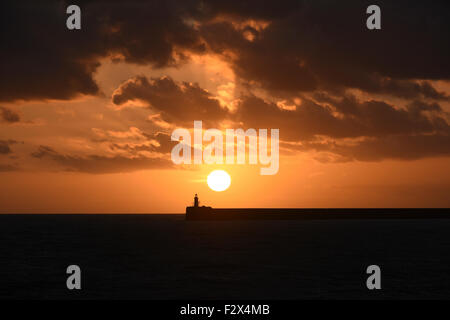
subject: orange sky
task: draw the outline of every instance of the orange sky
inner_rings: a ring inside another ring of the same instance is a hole
[[[66,172],[52,162],[44,163],[31,159],[20,164],[25,168],[19,172],[1,172],[0,191],[1,212],[82,213],[124,213],[128,212],[145,213],[182,213],[186,205],[190,204],[194,192],[199,193],[202,203],[218,207],[441,207],[450,205],[447,193],[450,182],[449,158],[435,158],[410,161],[388,160],[373,162],[322,163],[313,159],[312,153],[304,152],[281,156],[279,173],[273,176],[260,176],[259,165],[202,165],[183,169],[141,170],[132,172],[97,174],[74,172]],[[175,78],[185,79],[193,75],[193,79],[216,93],[224,84],[233,83],[233,75],[226,65],[210,57],[206,59],[200,59],[178,70],[161,70],[154,72],[149,68],[104,63],[97,76],[106,97],[83,97],[70,101],[26,102],[5,105],[21,112],[24,123],[1,127],[1,133],[13,135],[18,140],[25,140],[27,144],[13,146],[17,150],[24,149],[30,152],[38,146],[44,144],[66,153],[85,154],[102,151],[102,145],[91,141],[94,128],[103,132],[129,133],[123,140],[133,139],[132,127],[144,130],[150,125],[144,119],[152,112],[142,107],[136,106],[120,109],[112,105],[109,97],[120,82],[134,74],[145,74],[153,78],[167,73]],[[230,173],[232,180],[230,188],[222,192],[213,192],[206,184],[206,177],[211,170],[221,168]],[[281,127],[280,134],[282,140],[283,132]]]
[[[33,159],[17,160],[24,169],[18,172],[0,172],[0,212],[5,213],[181,213],[192,201],[193,194],[197,191],[203,204],[219,207],[445,207],[450,205],[448,194],[450,183],[449,158],[430,158],[411,161],[389,160],[366,162],[322,163],[314,159],[314,152],[300,152],[281,156],[279,173],[273,176],[260,176],[259,171],[260,165],[204,165],[181,169],[145,170],[130,172],[97,174],[65,171],[56,164]],[[36,101],[2,104],[20,112],[23,119],[22,123],[0,126],[0,134],[12,136],[17,140],[24,140],[26,144],[15,144],[13,148],[29,154],[40,145],[48,145],[61,152],[75,154],[108,153],[106,146],[91,139],[99,135],[118,136],[117,140],[132,141],[139,140],[140,130],[161,130],[146,119],[152,112],[138,103],[119,108],[111,103],[110,96],[122,81],[136,74],[142,74],[152,78],[170,74],[174,79],[195,81],[215,94],[220,94],[232,104],[235,84],[233,73],[223,62],[212,57],[196,58],[183,68],[154,71],[150,68],[121,64],[115,65],[106,61],[96,75],[104,96],[100,97],[81,97],[68,101]],[[230,188],[222,192],[213,192],[206,184],[206,177],[212,170],[218,168],[224,169],[231,174],[232,182]],[[284,130],[280,127],[280,140]]]

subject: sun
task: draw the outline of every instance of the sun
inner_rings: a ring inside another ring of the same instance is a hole
[[[220,192],[225,190],[230,186],[231,182],[231,178],[229,174],[226,171],[222,170],[214,170],[208,175],[207,179],[207,183],[210,188],[215,191]]]

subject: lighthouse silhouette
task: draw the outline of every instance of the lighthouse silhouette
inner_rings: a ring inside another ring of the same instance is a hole
[[[195,193],[194,200],[194,207],[198,207],[199,205],[198,195],[196,194]]]
[[[190,206],[186,207],[186,219],[189,220],[203,220],[208,218],[212,213],[212,208],[208,206],[199,206],[199,201],[198,194],[195,194],[194,198],[194,202],[193,206]]]

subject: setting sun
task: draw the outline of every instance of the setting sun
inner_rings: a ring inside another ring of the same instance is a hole
[[[231,183],[231,178],[229,174],[226,171],[222,170],[214,170],[208,175],[207,179],[207,183],[209,187],[213,190],[218,192],[226,190],[230,185]]]

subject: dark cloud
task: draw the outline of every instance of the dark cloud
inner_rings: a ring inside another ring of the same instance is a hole
[[[326,104],[319,104],[306,98],[303,99],[301,105],[294,110],[285,110],[280,108],[274,103],[268,102],[254,96],[243,98],[237,108],[236,119],[244,123],[247,127],[258,128],[280,128],[280,139],[291,141],[299,141],[312,140],[317,136],[324,136],[336,138],[378,137],[396,134],[415,134],[432,133],[437,131],[446,133],[450,132],[449,126],[442,113],[441,107],[437,103],[429,104],[419,101],[414,102],[405,109],[397,108],[383,101],[372,100],[361,102],[352,96],[348,95],[337,99],[328,98]]]
[[[406,98],[417,98],[448,99],[448,95],[438,91],[428,82],[415,79],[450,79],[450,43],[444,39],[450,38],[450,29],[448,23],[450,16],[450,5],[448,1],[436,1],[432,3],[421,1],[377,1],[382,10],[382,30],[368,31],[365,25],[366,16],[365,9],[373,2],[367,1],[303,1],[279,2],[280,9],[271,14],[269,8],[263,13],[260,5],[254,4],[259,10],[252,14],[245,10],[239,11],[241,6],[232,7],[215,2],[210,6],[227,10],[235,19],[252,18],[266,19],[270,23],[264,30],[254,30],[255,37],[252,41],[245,40],[245,33],[234,25],[233,21],[205,22],[200,29],[210,49],[230,60],[237,74],[248,81],[259,83],[263,87],[276,93],[283,92],[313,91],[317,88],[338,91],[347,88],[358,88],[371,93],[384,93]],[[229,50],[235,54],[230,56]]]
[[[5,164],[0,164],[0,172],[4,172],[17,171],[19,170],[19,168],[13,165]]]
[[[69,99],[79,94],[97,94],[99,89],[93,77],[102,57],[115,56],[132,63],[147,64],[159,67],[175,64],[175,52],[186,50],[198,52],[204,50],[194,28],[185,21],[196,7],[192,1],[172,1],[76,1],[82,12],[82,30],[71,31],[66,28],[66,7],[72,3],[61,1],[48,1],[38,3],[34,1],[8,1],[2,3],[1,18],[3,27],[2,40],[3,45],[0,55],[2,63],[2,76],[0,80],[0,100],[7,101],[22,99]]]
[[[338,154],[357,160],[364,161],[379,161],[387,158],[407,160],[413,160],[426,157],[445,156],[450,156],[450,135],[438,134],[432,134],[430,135],[394,135],[376,139],[372,139],[359,144],[357,146],[342,148],[342,150],[336,150]]]
[[[315,141],[305,142],[298,145],[286,144],[281,145],[290,149],[295,149],[301,151],[317,151],[316,159],[322,162],[334,162],[363,161],[380,161],[385,159],[408,160],[414,160],[427,157],[450,156],[450,135],[437,133],[428,135],[392,135],[381,138],[367,138],[357,141],[350,142],[333,140],[329,141]]]
[[[5,142],[4,141],[0,141],[0,154],[7,154],[11,153],[11,148],[10,150],[9,144],[8,144]]]
[[[122,156],[115,156],[111,157],[95,155],[89,155],[85,157],[68,155],[62,154],[47,146],[40,146],[36,151],[31,154],[33,158],[42,159],[49,159],[54,161],[60,165],[63,170],[97,174],[124,172],[129,172],[138,170],[155,169],[166,169],[172,167],[171,161],[169,160],[158,158],[138,157],[130,158]]]
[[[173,148],[179,142],[173,141],[171,140],[171,136],[172,135],[161,132],[155,133],[151,138],[157,141],[159,145],[159,146],[156,147],[154,151],[162,153],[170,153]]]
[[[450,156],[450,127],[445,118],[445,114],[439,104],[420,101],[413,101],[404,108],[397,108],[385,102],[372,100],[361,102],[352,96],[347,96],[337,99],[328,99],[327,104],[321,105],[305,98],[296,110],[282,110],[276,104],[265,101],[256,97],[246,97],[238,107],[237,117],[246,127],[261,128],[280,128],[281,148],[287,152],[294,150],[303,151],[314,151],[318,153],[317,160],[323,162],[364,161],[379,161],[385,159],[391,159],[412,160],[427,157]]]
[[[12,153],[10,146],[17,143],[17,141],[13,140],[0,140],[0,155],[4,154],[3,155]]]
[[[0,106],[0,122],[1,120],[8,123],[13,123],[18,122],[20,121],[20,117],[19,114],[12,110],[8,108]]]
[[[145,77],[141,76],[129,80],[123,83],[114,93],[112,99],[116,105],[120,105],[132,100],[138,99],[144,101],[149,104],[150,108],[156,112],[160,112],[162,119],[168,122],[183,125],[188,124],[191,128],[194,120],[202,120],[207,123],[213,123],[226,117],[229,112],[220,106],[219,102],[214,96],[204,89],[200,88],[198,84],[188,83],[187,82],[177,83],[169,77],[164,77],[157,79],[151,79],[150,81]]]
[[[449,99],[447,95],[436,90],[430,82],[417,80],[450,79],[450,62],[449,25],[450,5],[448,1],[391,1],[383,0],[376,2],[382,9],[382,30],[370,31],[365,27],[366,9],[373,2],[352,0],[343,2],[316,0],[275,1],[262,5],[257,1],[232,2],[228,1],[175,0],[161,1],[98,1],[77,1],[82,10],[82,30],[68,31],[65,26],[67,15],[64,10],[70,3],[63,1],[36,2],[32,1],[8,1],[3,3],[1,20],[5,30],[2,39],[4,45],[0,54],[2,65],[2,76],[0,80],[0,100],[37,99],[68,99],[79,94],[97,94],[99,89],[93,78],[101,58],[108,57],[138,64],[149,64],[155,67],[175,65],[189,58],[189,52],[202,53],[212,51],[229,59],[237,75],[250,83],[259,83],[262,87],[275,92],[311,91],[316,89],[337,90],[356,88],[375,93],[385,93],[407,98]],[[244,24],[251,20],[267,22],[265,29],[253,24]],[[248,40],[245,35],[251,33],[252,41]]]
[[[208,127],[216,127],[218,122],[227,119],[252,128],[280,128],[281,139],[287,142],[301,142],[302,148],[332,153],[342,160],[377,160],[384,157],[410,159],[426,156],[448,155],[449,118],[438,104],[449,100],[449,94],[438,90],[432,80],[450,80],[450,26],[450,1],[376,1],[382,10],[382,30],[370,31],[365,27],[367,6],[373,1],[292,0],[263,3],[253,0],[233,2],[223,0],[147,1],[100,1],[77,1],[82,10],[82,30],[70,31],[65,28],[67,2],[8,1],[2,4],[1,19],[3,26],[1,59],[0,101],[39,99],[69,99],[80,94],[99,94],[99,88],[93,78],[102,58],[107,58],[159,68],[178,65],[186,61],[192,53],[215,53],[228,62],[236,75],[236,82],[251,89],[240,99],[235,114],[221,107],[218,99],[197,84],[176,81],[167,77],[151,79],[141,76],[126,81],[114,92],[113,101],[118,106],[136,99],[144,101],[163,120],[175,125],[192,127],[192,120],[203,120]],[[173,144],[166,133],[147,136],[161,145],[111,143],[111,148],[129,152],[135,158],[92,156],[81,157],[65,155],[42,146],[33,157],[52,159],[68,169],[86,172],[107,172],[164,166],[164,161],[140,157],[142,151],[167,153]],[[295,110],[280,109],[274,101],[279,97],[289,99],[299,97],[302,101]],[[0,108],[0,119],[10,123],[19,121],[20,117],[10,109]],[[347,89],[361,89],[369,97],[364,101],[356,99]],[[0,141],[0,154],[11,153],[10,143]],[[257,97],[254,88],[263,88],[269,101]],[[390,101],[388,95],[404,100],[401,107]],[[355,139],[357,143],[345,144],[344,139]],[[316,143],[322,138],[329,142]]]
[[[227,119],[244,128],[279,128],[285,151],[294,150],[308,151],[312,150],[331,154],[333,161],[344,161],[357,160],[372,161],[387,158],[412,159],[432,156],[447,155],[448,151],[446,146],[440,145],[446,143],[450,134],[450,127],[447,121],[447,114],[437,102],[429,102],[421,100],[414,100],[401,107],[379,100],[360,100],[349,94],[333,96],[321,91],[309,98],[303,95],[299,104],[292,110],[284,109],[276,104],[253,95],[240,97],[234,113],[223,112],[214,97],[196,85],[187,84],[179,85],[169,78],[156,79],[149,81],[145,78],[141,77],[125,82],[116,92],[112,100],[118,105],[134,99],[145,100],[170,123],[181,124],[186,123],[190,129],[193,120],[202,119],[201,115],[217,122]],[[168,153],[174,145],[168,134],[160,133],[154,136],[146,135],[149,139],[160,141],[161,147],[160,151],[154,145],[116,144],[112,148],[125,150],[133,154],[143,151],[152,151],[162,152],[164,147]],[[325,139],[325,142],[316,143],[318,139]],[[177,107],[184,103],[186,109]],[[320,161],[330,161],[326,156]],[[353,140],[349,145],[348,139]]]
[[[155,133],[157,134],[145,134],[148,139],[145,143],[120,143],[114,142],[110,143],[111,150],[120,150],[125,151],[132,155],[136,155],[142,152],[156,152],[164,154],[170,153],[172,149],[178,142],[171,140],[171,135],[166,133],[160,132]],[[152,144],[147,144],[151,141],[155,141],[158,145]]]
[[[448,27],[446,23],[447,2],[437,1],[432,4],[408,1],[380,2],[383,12],[383,30],[379,32],[368,32],[363,25],[367,1],[348,1],[344,4],[327,1],[293,1],[275,2],[262,6],[257,1],[247,1],[239,4],[222,1],[134,1],[125,3],[113,1],[79,2],[82,12],[82,31],[70,31],[65,28],[65,2],[57,1],[38,4],[30,1],[4,3],[2,21],[17,26],[5,35],[6,46],[0,55],[1,61],[9,61],[4,66],[0,88],[0,100],[60,98],[67,99],[79,94],[96,94],[99,89],[92,78],[100,58],[119,54],[125,61],[162,67],[176,63],[175,56],[183,58],[183,50],[205,52],[205,45],[218,53],[233,49],[238,53],[233,65],[237,74],[245,79],[256,81],[269,90],[313,90],[319,86],[357,87],[372,92],[382,92],[409,97],[421,95],[438,99],[448,98],[442,93],[438,92],[427,82],[419,83],[402,80],[406,78],[419,79],[449,79],[448,60],[449,46],[445,40]],[[271,23],[265,30],[258,30],[250,26],[245,29],[256,36],[252,43],[244,39],[242,32],[233,28],[230,22],[212,23],[217,16],[228,16],[230,20],[263,19]],[[200,22],[200,32],[192,21]]]

